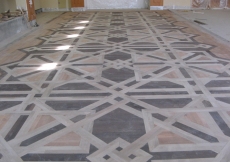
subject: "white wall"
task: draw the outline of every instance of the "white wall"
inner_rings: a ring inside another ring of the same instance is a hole
[[[27,5],[26,0],[16,0],[16,6],[19,7],[23,8],[23,9],[27,10]]]
[[[147,8],[148,4],[148,0],[85,0],[85,5],[87,9],[105,9],[124,8]],[[27,8],[26,4],[26,0],[0,0],[1,2],[0,8],[0,12],[3,12],[9,9],[12,11],[16,10],[16,6],[18,6],[22,7],[25,9]],[[191,7],[191,0],[164,0],[164,6],[167,8],[174,8],[172,7],[179,8],[187,8]],[[58,9],[58,0],[34,0],[35,5],[35,9],[45,8]],[[71,0],[66,0],[69,8],[71,7]]]
[[[5,12],[7,10],[8,6],[7,0],[1,0],[0,11],[1,12]]]
[[[0,5],[0,13],[4,12],[5,10],[4,6],[2,5]]]
[[[58,8],[58,0],[40,0],[41,6],[43,8]]]
[[[85,3],[86,1],[86,6],[84,6],[88,9],[109,9],[126,8],[147,8],[148,6],[148,2],[149,4],[148,0],[86,0]]]
[[[164,0],[164,6],[171,8],[175,7],[175,9],[178,8],[190,8],[191,6],[191,0]]]
[[[10,10],[15,11],[16,9],[16,1],[14,0],[8,0],[8,6]]]
[[[11,11],[15,11],[16,9],[16,4],[15,0],[0,0],[1,1],[0,6],[0,13],[3,12],[4,12],[10,9]]]
[[[35,10],[42,8],[41,5],[41,4],[40,0],[34,0]]]

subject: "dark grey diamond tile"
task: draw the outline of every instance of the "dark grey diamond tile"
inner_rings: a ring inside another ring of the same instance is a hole
[[[119,147],[115,149],[118,151],[120,151],[124,149],[120,147]]]
[[[115,98],[115,100],[119,102],[123,100],[123,98],[119,97]]]
[[[122,82],[135,76],[134,71],[126,68],[119,69],[109,68],[111,69],[104,70],[102,73],[102,77],[107,78],[105,79],[111,80],[118,83],[121,82]]]
[[[136,156],[132,154],[128,157],[131,159],[137,158],[136,157]]]
[[[123,89],[119,88],[114,89],[117,91],[121,91]]]
[[[128,41],[128,38],[123,37],[117,38],[113,37],[115,38],[108,38],[108,41],[116,43],[120,43],[126,41]],[[114,23],[114,25],[115,25],[115,24]]]
[[[131,59],[131,55],[120,51],[118,51],[105,55],[105,57],[104,58],[111,61],[119,60],[123,60],[124,61],[130,59]]]
[[[109,143],[113,141],[119,137],[131,143],[133,142],[145,134],[144,121],[140,118],[128,112],[121,109],[117,109],[99,118],[94,121],[93,131],[93,135],[94,135],[100,139],[107,143]]]
[[[104,156],[103,158],[106,160],[110,159],[110,156],[108,155]]]
[[[193,81],[188,81],[188,82],[190,85],[195,86],[197,84]]]

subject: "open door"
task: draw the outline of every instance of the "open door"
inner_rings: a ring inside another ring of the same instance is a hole
[[[36,15],[35,11],[34,0],[26,0],[28,13],[28,20],[31,21],[36,19]]]
[[[72,8],[77,7],[84,7],[84,0],[71,0],[71,7],[74,7]]]

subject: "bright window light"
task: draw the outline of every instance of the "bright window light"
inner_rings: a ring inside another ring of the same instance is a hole
[[[73,35],[68,35],[67,38],[75,38],[79,36],[79,34],[71,34]]]
[[[89,23],[89,21],[81,21],[78,23]]]
[[[70,46],[68,45],[64,46],[59,46],[55,49],[58,50],[66,50],[70,48]]]
[[[73,28],[75,29],[84,29],[86,27],[82,26],[78,26],[78,27]]]
[[[51,70],[56,68],[57,64],[58,63],[46,63],[48,64],[44,64],[39,67],[38,70]]]

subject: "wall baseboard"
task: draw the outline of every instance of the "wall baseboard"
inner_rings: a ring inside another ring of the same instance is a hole
[[[174,9],[181,9],[188,10],[192,8],[189,6],[150,6],[150,10],[161,10]]]
[[[42,11],[45,12],[49,12],[62,11],[70,11],[70,9],[66,8],[61,9],[57,8],[42,8]]]
[[[75,8],[71,8],[72,13],[73,12],[82,11],[86,11],[86,8],[84,7],[73,7]]]
[[[62,8],[64,9],[58,9],[58,11],[70,11],[70,9],[66,8]]]
[[[150,6],[150,10],[163,10],[165,8],[162,6]]]
[[[191,9],[191,6],[179,6],[173,5],[175,6],[164,6],[164,9],[183,9],[187,10]]]

